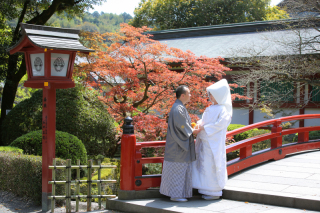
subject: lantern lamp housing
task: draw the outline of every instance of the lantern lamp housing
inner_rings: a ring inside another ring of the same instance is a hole
[[[23,86],[35,88],[53,87],[57,89],[68,88],[74,87],[74,83],[72,80],[72,75],[73,67],[77,51],[78,52],[88,54],[95,51],[83,46],[79,41],[79,30],[75,29],[59,28],[20,23],[22,36],[18,43],[7,50],[12,54],[19,52],[23,52],[25,55],[26,66],[28,75],[28,79]]]

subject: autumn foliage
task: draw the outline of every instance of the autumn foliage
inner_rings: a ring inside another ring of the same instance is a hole
[[[189,51],[185,52],[176,48],[170,48],[165,44],[159,42],[152,39],[151,35],[145,34],[152,29],[146,27],[138,28],[133,27],[123,23],[119,32],[115,33],[97,34],[84,35],[83,40],[84,44],[97,50],[95,53],[88,56],[89,63],[83,63],[78,66],[77,73],[86,73],[86,80],[88,84],[100,90],[104,94],[100,98],[107,106],[109,113],[121,124],[125,117],[130,116],[134,119],[134,125],[138,139],[145,141],[164,139],[167,126],[166,121],[168,113],[172,105],[176,99],[175,94],[175,88],[183,84],[189,86],[191,93],[191,102],[186,105],[190,114],[201,114],[209,104],[205,88],[213,83],[205,81],[205,76],[213,76],[217,79],[221,79],[229,69],[220,64],[219,60],[224,60],[221,58],[210,58],[203,56],[198,57]],[[197,120],[197,115],[192,115],[193,122]],[[105,43],[99,42],[105,39]]]

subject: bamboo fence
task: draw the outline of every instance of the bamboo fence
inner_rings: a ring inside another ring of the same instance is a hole
[[[77,160],[77,165],[71,165],[71,160],[68,158],[66,166],[56,166],[56,162],[53,158],[53,165],[48,167],[52,170],[52,181],[49,181],[49,184],[52,184],[52,196],[48,196],[49,199],[52,199],[51,206],[51,212],[54,212],[55,206],[55,199],[66,199],[66,212],[69,213],[71,212],[71,199],[76,199],[76,212],[79,212],[79,204],[80,198],[87,198],[87,211],[91,211],[91,198],[98,198],[99,209],[101,209],[101,198],[115,198],[117,195],[101,195],[101,183],[116,183],[116,180],[101,180],[101,169],[110,168],[115,168],[118,166],[110,165],[101,165],[101,161],[99,160],[97,165],[93,165],[91,160],[88,161],[88,165],[80,165],[80,160]],[[67,180],[65,181],[56,181],[55,174],[57,169],[61,169],[66,170],[66,174]],[[55,195],[55,188],[56,184],[65,184],[65,189],[66,195]],[[80,195],[80,183],[88,183],[87,191],[87,195]],[[87,169],[88,173],[87,180],[80,180],[80,169]],[[97,183],[98,189],[98,195],[92,195],[92,183]],[[92,169],[98,169],[98,180],[92,180]],[[76,168],[77,172],[77,180],[71,180],[71,170]],[[71,183],[76,185],[75,195],[71,195]]]

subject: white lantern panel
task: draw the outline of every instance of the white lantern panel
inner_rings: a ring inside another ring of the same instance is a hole
[[[63,54],[55,53],[51,53],[51,76],[59,76],[66,77],[67,73],[69,58],[69,54]]]
[[[30,54],[31,63],[32,71],[32,75],[35,76],[44,76],[44,70],[45,66],[44,53],[40,53],[36,54]]]

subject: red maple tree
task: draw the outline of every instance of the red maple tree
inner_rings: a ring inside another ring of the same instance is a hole
[[[152,30],[146,27],[138,28],[133,27],[127,24],[122,24],[119,32],[102,34],[94,33],[84,35],[84,44],[97,50],[96,53],[90,55],[88,58],[89,63],[80,64],[78,68],[78,73],[85,72],[87,77],[86,80],[90,85],[103,91],[103,96],[99,97],[107,106],[109,112],[119,124],[128,116],[133,117],[137,138],[144,141],[153,140],[163,140],[166,133],[167,124],[166,119],[172,105],[176,99],[174,90],[180,85],[187,85],[191,92],[191,100],[186,106],[194,122],[199,118],[195,115],[203,113],[204,110],[209,104],[205,88],[214,83],[205,81],[205,76],[213,76],[217,79],[221,79],[230,69],[219,63],[222,58],[209,58],[205,56],[196,57],[190,50],[185,52],[176,48],[170,48],[165,44],[152,40],[152,36],[145,32]],[[233,98],[245,98],[237,94],[233,94]],[[106,40],[105,44],[100,41]],[[236,87],[237,85],[231,84]]]

